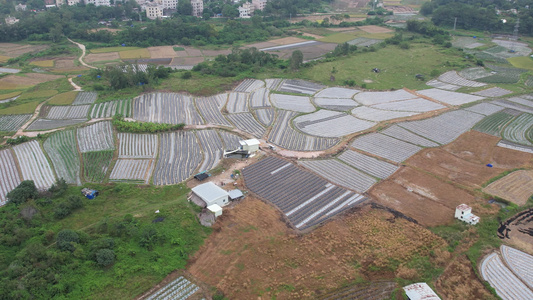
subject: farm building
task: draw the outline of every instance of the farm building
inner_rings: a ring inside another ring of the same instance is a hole
[[[460,204],[460,205],[456,207],[455,215],[455,219],[456,218],[465,222],[469,224],[474,225],[478,223],[480,219],[479,217],[471,213],[472,208],[469,206],[465,204]]]
[[[192,188],[192,194],[190,200],[200,206],[204,207],[208,207],[214,204],[216,204],[222,207],[229,204],[229,193],[211,182],[208,182]]]
[[[232,201],[237,200],[244,197],[244,196],[241,190],[237,189],[235,189],[228,192],[229,196],[229,199]]]
[[[441,299],[427,284],[423,282],[424,283],[416,283],[406,286],[403,288],[408,298],[408,299],[413,300],[442,300]]]
[[[251,154],[259,150],[259,146],[260,144],[259,140],[255,139],[251,139],[247,140],[243,140],[238,142],[240,143],[242,150],[249,152],[247,153],[250,154]]]
[[[211,205],[206,208],[212,213],[213,213],[215,218],[221,215],[222,215],[223,209],[219,205],[215,204]]]

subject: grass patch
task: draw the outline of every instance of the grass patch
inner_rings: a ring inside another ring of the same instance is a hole
[[[122,47],[118,46],[116,47],[108,47],[92,49],[89,51],[92,53],[105,53],[114,52],[127,51],[141,49],[140,47]]]
[[[176,51],[185,51],[185,48],[183,47],[173,47],[173,50]]]
[[[0,55],[0,61],[1,63],[6,62],[10,59],[11,59],[11,57]]]
[[[150,54],[148,50],[143,48],[142,49],[132,50],[123,51],[119,52],[120,58],[123,59],[131,59],[146,58],[150,58]]]
[[[77,91],[70,91],[68,92],[56,95],[49,100],[47,104],[52,105],[71,105],[72,103],[75,99],[78,93]]]
[[[192,78],[185,80],[181,79],[181,71],[176,73],[172,73],[169,78],[163,81],[159,89],[165,90],[169,90],[173,92],[187,92],[196,95],[207,96],[233,89],[233,83],[243,78],[229,77],[221,77],[210,75],[200,75],[196,72],[192,72]]]
[[[529,57],[523,56],[521,57],[515,57],[507,58],[507,59],[514,67],[524,69],[533,70],[533,59]]]
[[[39,90],[37,91],[25,92],[16,100],[26,100],[40,98],[48,98],[57,94],[59,92],[56,90]]]
[[[92,182],[102,182],[105,178],[111,161],[113,157],[114,151],[112,150],[108,150],[106,151],[102,151],[82,153],[83,163],[83,176],[85,181]]]
[[[0,94],[0,100],[4,100],[15,97],[21,94],[21,92],[19,91],[15,91],[17,92],[13,92],[4,94]]]
[[[32,101],[34,102],[30,102],[18,105],[11,106],[3,109],[0,109],[0,115],[22,114],[33,114],[36,108],[39,104],[39,103],[43,101]]]
[[[340,32],[342,33],[338,33],[324,37],[325,38],[318,39],[318,41],[322,42],[331,43],[335,43],[339,44],[352,40],[356,38],[356,36],[352,34],[344,33]]]
[[[44,60],[40,61],[34,61],[29,64],[45,68],[49,68],[54,67],[54,60]]]

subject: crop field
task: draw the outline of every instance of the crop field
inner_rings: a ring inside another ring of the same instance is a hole
[[[113,157],[113,151],[107,151],[85,152],[82,153],[83,165],[83,177],[85,182],[102,182],[105,178],[110,164]]]
[[[524,205],[533,193],[533,185],[530,183],[533,182],[533,170],[519,170],[511,173],[500,179],[493,182],[483,189],[484,192],[493,195],[497,196],[519,205]]]
[[[270,90],[277,90],[277,89],[279,86],[284,80],[285,79],[265,79],[266,84],[266,88]]]
[[[62,119],[78,119],[87,118],[88,110],[89,112],[90,105],[78,105],[76,106],[51,106],[47,115],[46,118],[55,120]]]
[[[456,91],[458,89],[462,87],[460,86],[451,84],[436,80],[435,81],[434,79],[427,82],[426,83],[427,86],[429,86],[440,89],[452,91]]]
[[[150,178],[151,174],[154,167],[154,159],[118,159],[110,175],[110,180],[115,181],[131,181],[135,182],[140,181],[148,185]]]
[[[341,33],[336,33],[334,34],[320,39],[319,41],[327,43],[335,43],[339,44],[347,42],[356,38],[356,36],[348,33],[344,33],[340,32]]]
[[[460,71],[458,73],[461,77],[472,80],[476,80],[480,78],[486,77],[491,75],[492,74],[483,67],[470,67],[472,68],[467,68]]]
[[[495,289],[497,293],[501,298],[506,300],[517,299],[533,299],[533,292],[510,270],[505,265],[497,253],[492,253],[484,258],[481,264],[481,274],[484,279],[489,282],[491,286]]]
[[[155,158],[157,154],[158,138],[157,134],[145,134],[123,133],[118,133],[119,149],[118,158]]]
[[[302,160],[298,161],[298,164],[316,173],[320,176],[338,185],[348,189],[354,190],[360,193],[364,193],[377,182],[374,178],[362,172],[335,159],[327,159],[325,160]]]
[[[240,147],[240,143],[238,142],[243,139],[237,135],[231,133],[224,130],[220,130],[219,133],[222,139],[224,145],[224,149],[229,150],[234,150]]]
[[[230,114],[226,117],[235,125],[235,127],[245,132],[251,133],[253,135],[258,138],[261,138],[264,134],[266,129],[257,121],[251,113],[247,112],[243,113],[235,114]]]
[[[52,97],[47,103],[49,105],[71,105],[76,98],[79,92],[75,91],[70,91],[68,92],[59,94]]]
[[[315,97],[313,100],[316,105],[323,108],[333,110],[342,111],[346,111],[351,109],[359,105],[359,104],[350,98],[329,98]]]
[[[469,130],[474,125],[481,120],[484,116],[479,114],[463,110],[457,110],[455,111],[447,112],[435,117],[417,121],[404,122],[399,124],[402,127],[416,134],[441,144],[447,144],[454,140],[463,133]]]
[[[79,148],[82,153],[86,152],[90,152],[107,150],[111,150],[115,149],[114,143],[113,130],[111,123],[112,122],[106,121],[97,123],[84,127],[78,129],[77,133],[77,137]]]
[[[209,171],[215,167],[220,161],[222,157],[224,149],[221,138],[220,137],[216,130],[199,130],[201,131],[196,131],[196,135],[200,143],[202,150],[203,155],[203,159],[202,163],[199,168],[199,172]]]
[[[246,79],[238,85],[234,90],[236,92],[245,92],[250,93],[258,89],[266,87],[265,86],[265,82],[261,81],[262,80],[250,79]]]
[[[37,119],[28,126],[26,130],[31,131],[46,130],[60,128],[75,125],[83,123],[87,121],[87,119],[72,119],[54,120],[44,119],[38,118],[40,119]]]
[[[502,137],[505,139],[516,143],[530,146],[533,145],[529,139],[533,138],[531,130],[533,126],[533,115],[529,114],[522,114],[512,121],[503,129],[502,133]]]
[[[490,69],[498,73],[477,79],[479,81],[487,83],[515,83],[519,81],[522,74],[528,71],[528,70],[521,69],[508,67],[504,67],[493,65],[485,65]]]
[[[130,50],[121,51],[120,50],[119,55],[122,60],[131,59],[135,59],[150,58],[150,53],[147,49],[143,48],[142,49]]]
[[[4,103],[4,100],[8,100],[7,102],[11,101],[12,99],[16,99],[16,97],[20,95],[23,92],[19,91],[15,91],[10,93],[0,94],[0,103]]]
[[[305,112],[307,113],[315,111],[316,108],[313,106],[309,98],[304,96],[297,96],[281,94],[271,94],[271,98],[272,104],[278,108],[288,110],[300,112]]]
[[[465,108],[465,110],[481,114],[487,116],[498,112],[504,109],[503,107],[489,103],[485,102],[470,106],[472,107],[469,107]]]
[[[484,45],[483,43],[479,43],[477,40],[470,37],[454,37],[452,41],[452,44],[454,47],[472,49]]]
[[[311,82],[298,79],[286,79],[280,84],[276,90],[282,92],[296,93],[303,94],[313,95],[314,94],[325,87],[325,86]]]
[[[133,119],[140,121],[147,122],[175,124],[183,123],[187,125],[198,125],[203,124],[203,120],[195,108],[193,100],[187,95],[172,93],[154,93],[150,94],[146,94],[138,97],[133,100]]]
[[[445,108],[445,106],[439,104],[422,98],[416,98],[414,99],[377,104],[372,106],[373,108],[385,110],[398,111],[421,112],[427,112]]]
[[[123,100],[119,100],[100,103],[96,103],[92,108],[90,115],[90,119],[99,118],[110,118],[120,113],[123,117],[127,118],[131,117],[132,113],[131,112],[132,108],[131,99],[127,99]]]
[[[222,125],[231,127],[231,123],[223,116],[220,110],[224,105],[226,101],[227,96],[226,94],[223,94],[210,97],[196,98],[195,101],[197,107],[201,114],[208,124]]]
[[[114,52],[125,51],[141,49],[138,47],[124,47],[118,46],[116,47],[108,47],[92,49],[89,51],[92,53],[105,53]]]
[[[72,184],[81,185],[80,174],[80,158],[78,153],[75,134],[75,130],[67,130],[63,131],[59,131],[52,134],[43,144],[43,146],[53,165],[58,178],[63,178],[67,183]]]
[[[461,76],[455,71],[448,71],[438,77],[438,81],[439,80],[443,82],[455,85],[466,87],[479,87],[486,86],[486,84],[470,80],[467,79]]]
[[[199,290],[199,287],[182,276],[181,276],[160,289],[156,292],[144,300],[167,300],[171,299],[182,300],[186,300]]]
[[[92,104],[96,101],[98,94],[95,92],[79,92],[76,96],[75,100],[73,101],[72,105],[81,105]]]
[[[378,133],[370,133],[357,138],[352,142],[351,146],[357,149],[389,160],[394,162],[401,163],[422,149],[422,148],[406,142]]]
[[[394,165],[389,163],[361,153],[351,150],[346,150],[339,155],[338,159],[355,168],[380,179],[386,179],[396,171],[398,167]]]
[[[0,115],[0,131],[15,131],[28,121],[31,117],[33,115],[29,114],[23,114],[19,115]]]
[[[297,117],[293,121],[296,128],[307,134],[323,137],[339,137],[368,129],[374,126],[376,123],[364,120],[358,119],[350,115],[341,112],[324,110],[319,110],[317,112]]]
[[[320,223],[366,199],[362,196],[334,185],[319,177],[309,172],[303,171],[291,163],[275,157],[268,157],[242,170],[246,187],[259,196],[272,203],[282,210],[294,227],[302,230]]]
[[[533,114],[533,108],[526,106],[513,102],[503,99],[498,99],[491,102],[492,103],[496,105],[524,112],[528,113]]]
[[[227,111],[230,113],[238,113],[247,112],[249,111],[248,106],[248,100],[249,94],[247,93],[241,93],[231,92],[228,96],[228,101],[226,107]]]
[[[533,101],[530,100],[524,97],[525,98],[519,97],[511,97],[506,100],[521,104],[522,105],[530,107],[533,107]]]
[[[271,107],[271,105],[269,99],[270,90],[265,88],[260,88],[251,93],[250,100],[250,107],[253,108],[258,108]]]
[[[354,96],[354,99],[361,104],[369,106],[384,103],[396,101],[407,100],[411,99],[418,98],[417,96],[408,92],[404,90],[395,90],[397,91],[375,92],[362,92]]]
[[[267,127],[271,125],[274,119],[275,110],[272,108],[265,108],[261,109],[255,109],[254,113],[259,121],[262,125]]]
[[[501,111],[486,117],[475,125],[473,128],[475,130],[495,136],[500,136],[500,133],[503,128],[517,116]]]
[[[440,145],[436,143],[423,137],[413,133],[395,124],[380,132],[389,136],[406,142],[424,147],[437,147]]]
[[[376,109],[372,107],[362,106],[354,108],[351,112],[354,116],[361,119],[375,122],[379,122],[383,121],[412,116],[419,113],[414,112],[402,111],[395,111]]]
[[[518,144],[503,140],[500,140],[497,145],[499,147],[510,149],[523,152],[529,153],[533,154],[533,147],[529,146],[522,145]]]
[[[484,99],[484,97],[455,92],[441,90],[439,89],[430,89],[426,90],[418,91],[418,93],[444,103],[451,105],[460,105],[477,101]]]
[[[512,91],[509,91],[509,90],[497,87],[492,87],[494,88],[491,88],[472,93],[472,94],[484,97],[490,97],[492,98],[505,96],[506,95],[512,93]]]
[[[524,282],[533,288],[533,274],[529,271],[533,269],[533,256],[508,246],[503,245],[502,244],[500,248],[502,257],[511,270]]]
[[[0,150],[0,206],[5,205],[7,201],[6,197],[7,193],[8,193],[19,185],[21,181],[16,165],[15,159],[10,149],[6,149],[4,150]]]
[[[290,125],[290,121],[296,114],[295,112],[283,111],[278,111],[277,121],[274,125],[269,136],[269,141],[285,149],[303,151],[314,151],[325,150],[332,147],[340,141],[337,139],[314,137],[303,134],[293,129]]]
[[[344,99],[352,99],[355,94],[361,92],[358,90],[345,88],[337,87],[329,87],[331,88],[326,88],[316,94],[315,97],[323,98]]]
[[[191,176],[196,168],[201,164],[202,156],[195,134],[192,132],[185,132],[181,131],[179,132],[165,133],[160,135],[159,155],[153,178],[153,184],[160,185],[176,184],[185,180]]]
[[[14,150],[21,169],[23,180],[34,180],[36,187],[40,190],[44,190],[49,188],[55,183],[55,179],[53,171],[38,142],[34,140],[29,142],[14,146],[13,149]]]

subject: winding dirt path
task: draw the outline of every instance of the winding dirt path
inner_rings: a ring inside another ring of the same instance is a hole
[[[81,64],[86,67],[94,69],[98,69],[97,68],[88,64],[83,61],[84,56],[85,58],[86,53],[86,49],[85,45],[73,41],[69,38],[67,38],[71,43],[75,44],[82,50],[82,54],[78,59]]]

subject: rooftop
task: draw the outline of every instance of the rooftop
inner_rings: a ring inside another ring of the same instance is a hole
[[[410,300],[441,300],[441,299],[426,283],[422,282],[423,283],[416,283],[406,286],[403,288],[406,294]]]
[[[457,206],[456,209],[462,211],[471,210],[471,207],[465,204],[461,204]]]
[[[192,189],[193,192],[204,200],[210,202],[211,200],[215,200],[223,196],[228,196],[228,193],[224,190],[216,185],[212,182],[208,182],[197,186],[193,188]]]

